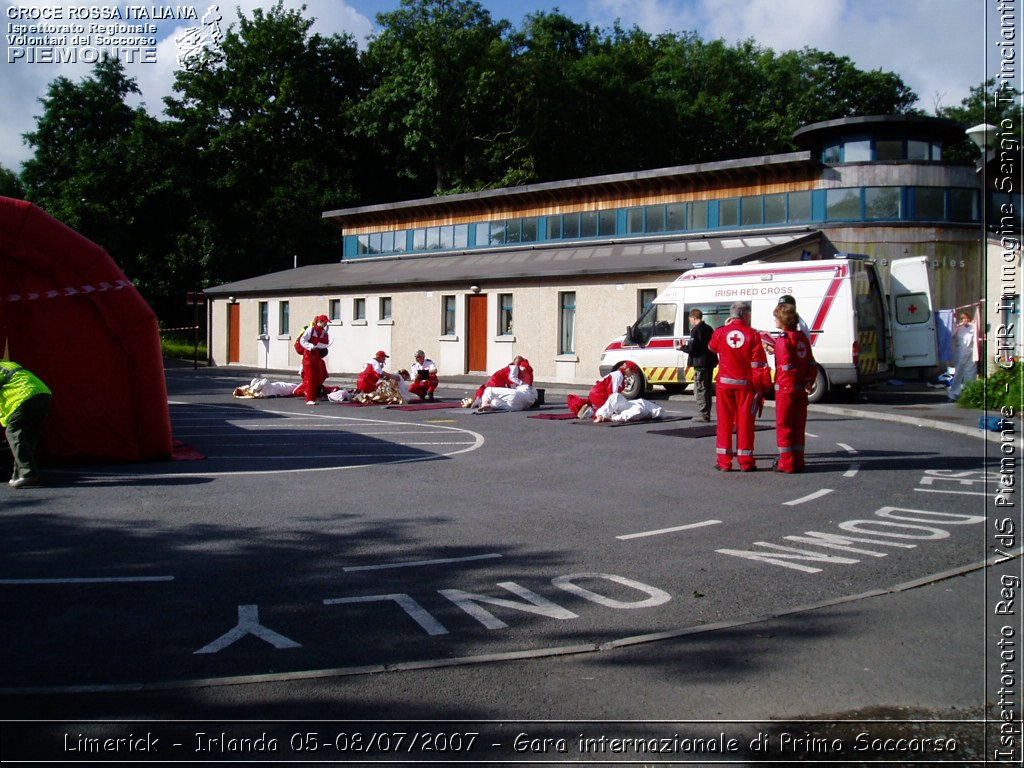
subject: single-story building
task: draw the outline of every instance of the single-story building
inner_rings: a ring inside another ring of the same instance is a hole
[[[315,315],[328,314],[333,345],[326,361],[333,376],[359,371],[378,348],[390,353],[392,370],[409,365],[417,348],[425,351],[445,374],[486,373],[504,365],[515,353],[529,357],[539,379],[587,386],[597,377],[601,351],[680,273],[697,265],[823,259],[841,252],[866,254],[876,260],[886,278],[889,261],[908,255],[929,256],[935,308],[977,303],[986,289],[980,242],[980,186],[975,167],[943,161],[943,147],[963,139],[963,126],[948,120],[911,115],[837,119],[804,127],[795,134],[798,152],[529,185],[324,212],[323,217],[341,228],[341,257],[337,263],[306,266],[208,288],[209,352],[212,364],[287,369],[300,366],[292,343]]]

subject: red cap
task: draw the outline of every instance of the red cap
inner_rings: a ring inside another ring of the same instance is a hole
[[[317,322],[330,323],[330,319],[327,315],[323,315],[323,314],[316,317],[315,320]]]
[[[375,357],[378,358],[388,358],[389,356],[382,350],[380,350],[376,352]]]

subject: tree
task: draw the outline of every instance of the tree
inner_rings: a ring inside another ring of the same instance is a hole
[[[25,189],[16,173],[0,165],[0,196],[3,196],[21,199],[25,197]]]
[[[67,225],[105,248],[147,299],[159,309],[162,297],[159,276],[163,270],[169,229],[167,185],[167,158],[163,150],[159,124],[141,108],[131,109],[125,102],[127,95],[139,92],[134,80],[126,76],[120,60],[106,57],[97,62],[90,74],[77,84],[61,76],[51,83],[42,102],[43,112],[37,119],[36,129],[24,136],[35,151],[24,165],[22,176],[27,197]]]
[[[239,13],[238,26],[232,25],[222,40],[223,59],[194,71],[178,71],[174,86],[179,95],[166,100],[171,130],[183,156],[181,193],[195,214],[178,241],[177,259],[208,281],[223,281],[288,268],[296,255],[305,263],[340,259],[337,232],[321,221],[322,210],[354,203],[361,160],[347,128],[350,110],[363,88],[356,44],[349,36],[311,34],[312,19],[297,11],[285,11],[280,1],[267,12],[257,8],[250,19]],[[214,261],[203,254],[217,254]]]
[[[510,48],[505,36],[510,28],[507,21],[494,22],[487,10],[474,0],[402,0],[399,10],[376,16],[383,30],[370,42],[364,59],[373,75],[372,88],[356,112],[361,132],[378,140],[399,174],[418,180],[430,176],[434,194],[484,186],[502,177],[501,163],[507,159],[507,143],[515,134],[508,121],[515,113],[510,108]]]
[[[963,98],[959,106],[936,109],[937,116],[957,121],[967,128],[986,123],[999,127],[1003,124],[1016,127],[1015,133],[1019,138],[1020,132],[1019,112],[1021,92],[1015,90],[1011,87],[997,86],[996,80],[992,78],[977,86],[970,88],[969,95]],[[974,163],[980,156],[980,150],[966,135],[963,141],[944,150],[944,159],[956,162]]]

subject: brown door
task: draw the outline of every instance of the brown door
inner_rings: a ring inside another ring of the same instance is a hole
[[[487,372],[487,295],[469,295],[467,299],[467,372]]]
[[[236,303],[228,304],[228,363],[236,363],[240,362],[240,304]]]

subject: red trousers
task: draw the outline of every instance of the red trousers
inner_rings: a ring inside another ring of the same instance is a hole
[[[805,433],[808,404],[808,393],[800,388],[791,392],[776,392],[776,418],[777,442],[779,454],[777,467],[780,471],[790,473],[801,472],[804,468]]]
[[[409,384],[409,391],[421,398],[435,391],[439,383],[437,375],[429,377],[427,380],[421,379],[416,379]]]
[[[755,392],[754,388],[732,386],[718,382],[716,386],[716,407],[717,419],[716,442],[717,464],[722,470],[730,470],[732,466],[732,458],[735,454],[741,471],[757,468],[754,456],[755,406]],[[737,435],[737,444],[734,452],[732,438],[734,430]]]
[[[323,358],[316,352],[306,351],[303,356],[303,365],[302,370],[303,386],[307,403],[318,399],[324,382],[329,375]]]

